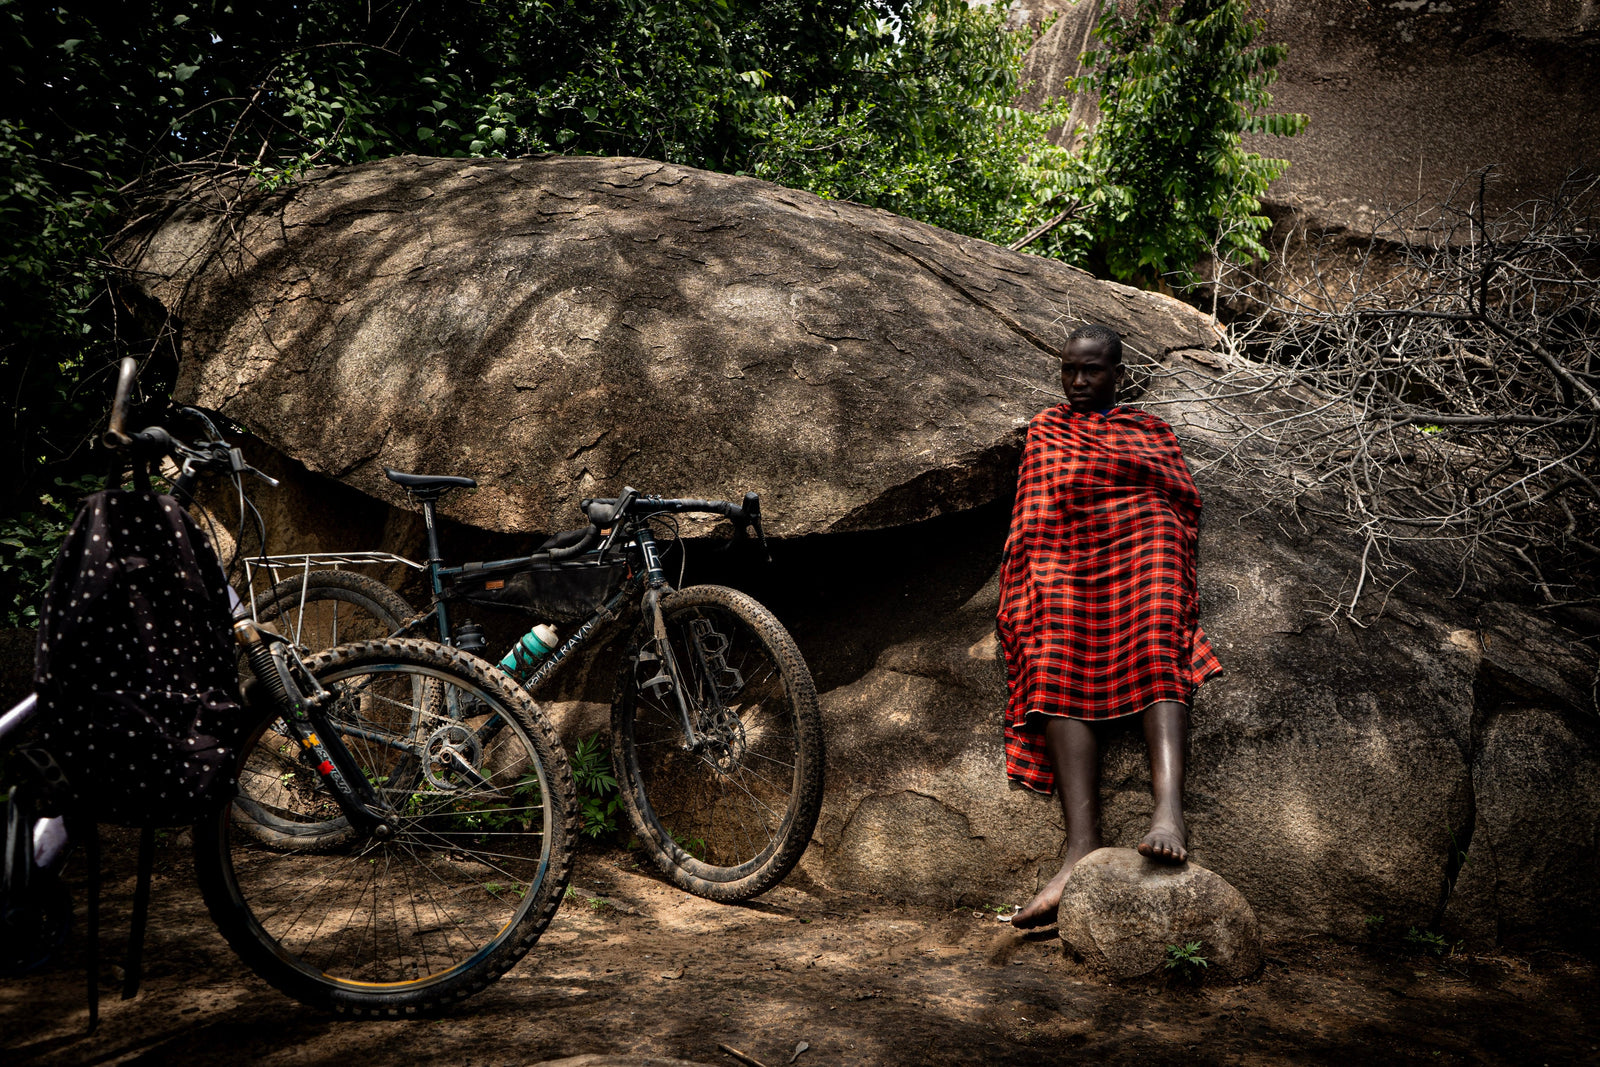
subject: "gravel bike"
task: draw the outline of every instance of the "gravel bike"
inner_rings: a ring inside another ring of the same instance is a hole
[[[686,891],[717,901],[747,900],[777,885],[797,863],[810,839],[820,810],[825,755],[821,719],[811,675],[792,637],[773,614],[744,592],[711,584],[674,590],[667,580],[652,522],[687,513],[720,514],[765,546],[758,495],[748,493],[742,502],[651,497],[626,488],[620,498],[583,500],[586,527],[554,535],[528,557],[444,566],[434,509],[444,492],[477,486],[469,477],[420,475],[388,470],[386,475],[422,505],[428,538],[425,564],[382,555],[280,557],[277,564],[297,570],[255,599],[260,618],[275,618],[311,648],[337,628],[404,635],[428,631],[460,649],[488,653],[481,629],[465,618],[466,605],[513,609],[535,621],[571,624],[571,634],[541,657],[511,653],[502,663],[524,688],[536,694],[575,653],[636,618],[622,657],[611,709],[613,767],[629,822],[641,843],[667,878]],[[398,594],[367,576],[327,566],[380,560],[423,570],[434,599],[428,610],[416,613]]]
[[[237,793],[193,826],[193,858],[199,888],[216,926],[246,964],[281,991],[310,1005],[356,1016],[413,1014],[438,1009],[485,988],[528,952],[558,909],[570,874],[577,805],[570,770],[555,732],[530,696],[504,673],[459,650],[431,641],[393,637],[348,643],[305,656],[233,595],[234,633],[242,652],[243,707],[251,720],[237,749]],[[63,862],[73,821],[61,819],[61,778],[74,775],[38,751],[30,727],[40,703],[31,696],[0,716],[7,832],[3,875],[4,941],[22,946],[0,959],[17,971],[36,963],[59,936],[60,913],[30,914]],[[158,425],[130,434],[124,427],[136,363],[125,359],[106,442],[146,461],[170,457],[182,464],[171,493],[187,503],[201,474],[223,472],[237,482],[249,467],[204,412],[184,408],[210,435],[191,446]]]

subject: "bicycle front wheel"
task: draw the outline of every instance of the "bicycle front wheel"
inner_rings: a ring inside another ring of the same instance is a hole
[[[623,661],[612,713],[614,766],[625,807],[637,835],[665,875],[685,890],[719,902],[749,899],[775,886],[796,865],[814,830],[821,803],[824,755],[821,719],[812,678],[792,637],[766,608],[743,592],[720,586],[696,586],[672,594],[661,603],[668,648],[662,650],[649,617],[642,622]],[[686,748],[679,694],[683,696],[697,740]]]
[[[556,912],[570,874],[577,804],[569,768],[555,733],[533,701],[503,673],[445,645],[413,640],[384,640],[334,648],[308,661],[311,672],[338,695],[328,712],[335,733],[387,809],[392,830],[386,839],[350,829],[351,840],[338,854],[285,837],[268,844],[249,825],[238,800],[195,828],[196,869],[202,894],[221,932],[247,965],[284,993],[307,1004],[353,1015],[398,1015],[437,1010],[480,990],[510,968],[530,949]],[[277,818],[316,824],[338,809],[321,776],[305,764],[274,713],[255,729],[240,751],[241,795],[259,806],[267,798]],[[383,723],[418,723],[407,735]]]

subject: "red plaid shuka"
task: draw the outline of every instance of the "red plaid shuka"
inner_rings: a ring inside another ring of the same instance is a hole
[[[1122,406],[1104,413],[1076,414],[1063,404],[1040,414],[1031,422],[1022,458],[1012,522],[1000,575],[999,637],[1005,654],[1010,697],[1005,714],[1007,775],[1026,787],[1049,794],[1054,778],[1045,750],[1042,715],[1101,720],[1134,714],[1163,699],[1190,703],[1194,688],[1222,669],[1197,621],[1195,562],[1201,502],[1172,429],[1157,417]]]

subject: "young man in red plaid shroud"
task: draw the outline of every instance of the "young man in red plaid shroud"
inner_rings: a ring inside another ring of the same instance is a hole
[[[1201,502],[1172,429],[1157,417],[1114,403],[1123,371],[1121,338],[1111,329],[1091,324],[1072,333],[1062,358],[1062,385],[1069,401],[1035,416],[1027,436],[1001,578],[998,629],[1006,660],[1010,697],[1005,716],[1007,774],[1026,787],[1060,797],[1068,834],[1062,869],[1011,921],[1023,929],[1054,923],[1066,880],[1076,862],[1101,845],[1099,825],[1099,745],[1106,721],[1140,714],[1150,758],[1155,809],[1150,831],[1138,844],[1138,851],[1156,862],[1183,863],[1187,856],[1182,801],[1188,706],[1196,687],[1222,669],[1197,621],[1195,562]]]

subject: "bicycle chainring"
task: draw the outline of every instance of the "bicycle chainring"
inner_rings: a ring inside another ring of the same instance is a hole
[[[427,739],[423,747],[423,771],[427,782],[436,789],[448,792],[471,788],[481,781],[477,770],[482,760],[482,744],[474,730],[460,724],[452,723],[440,728]]]

